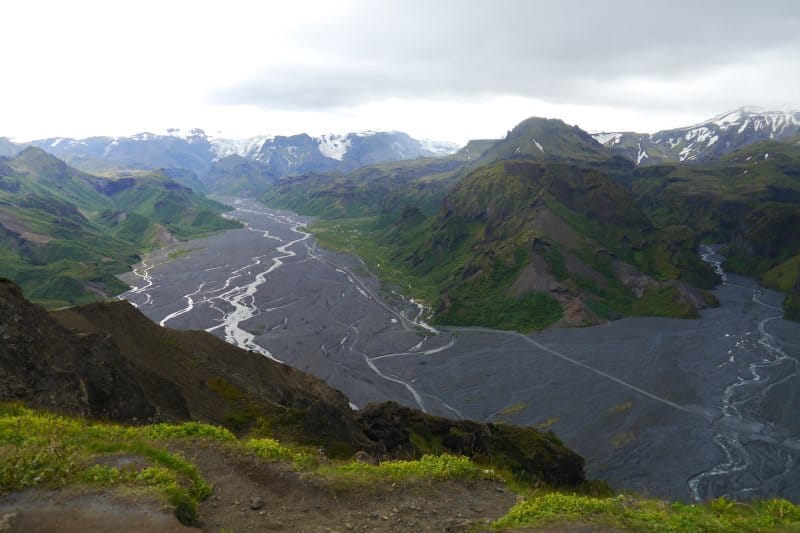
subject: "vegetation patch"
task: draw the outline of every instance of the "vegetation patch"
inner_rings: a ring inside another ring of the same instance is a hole
[[[629,411],[633,405],[631,401],[627,401],[620,404],[613,406],[608,410],[612,413],[623,413]]]
[[[498,415],[503,416],[509,416],[521,412],[527,408],[528,404],[524,402],[518,402],[511,405],[499,411]]]
[[[438,455],[427,454],[416,460],[399,460],[385,461],[375,465],[358,461],[351,461],[343,464],[324,466],[320,468],[319,473],[326,477],[353,482],[368,482],[372,480],[405,481],[459,479],[472,479],[481,477],[494,479],[498,478],[493,470],[483,468],[476,464],[466,457],[446,454]]]
[[[533,495],[519,502],[504,516],[493,523],[494,529],[544,526],[561,523],[587,523],[640,531],[678,532],[727,531],[731,532],[794,531],[800,529],[800,507],[780,499],[740,504],[721,498],[704,505],[689,505],[642,499],[622,495],[608,498],[600,498],[577,494],[550,493],[538,495]]]
[[[35,411],[16,404],[1,404],[0,409],[0,493],[35,486],[57,487],[76,484],[103,486],[131,486],[154,490],[172,504],[180,521],[189,525],[196,521],[196,505],[210,494],[211,488],[194,465],[177,453],[168,451],[167,444],[177,439],[211,439],[219,441],[231,441],[235,439],[228,430],[195,422],[180,424],[158,424],[138,427],[107,424]],[[131,467],[117,467],[106,464],[107,459],[123,453],[142,458],[153,465],[142,468]]]
[[[298,470],[310,470],[319,465],[320,461],[319,453],[311,448],[285,445],[274,439],[270,438],[257,438],[244,441],[243,445],[244,449],[267,461],[283,461],[292,463],[293,467]]]
[[[102,423],[36,411],[14,403],[0,404],[0,493],[31,487],[51,487],[76,486],[106,488],[128,487],[158,493],[172,505],[178,518],[185,524],[196,524],[198,503],[211,495],[211,488],[195,465],[171,449],[177,443],[194,446],[201,442],[214,442],[268,461],[289,463],[293,469],[336,483],[366,485],[378,483],[402,483],[408,486],[439,480],[491,479],[504,482],[525,497],[492,525],[495,529],[581,523],[644,531],[793,531],[800,529],[800,507],[782,499],[737,503],[721,498],[705,504],[687,505],[627,496],[612,496],[604,483],[584,482],[578,493],[542,492],[541,480],[527,480],[504,468],[502,458],[489,464],[479,464],[464,456],[447,454],[425,454],[415,460],[390,460],[375,464],[354,459],[331,462],[316,449],[263,437],[238,439],[226,429],[195,422],[180,424],[156,424],[136,427]],[[528,442],[526,455],[546,462],[552,443],[546,439]],[[525,438],[524,428],[493,424],[492,430],[515,442]],[[502,441],[496,441],[496,447],[502,452]]]

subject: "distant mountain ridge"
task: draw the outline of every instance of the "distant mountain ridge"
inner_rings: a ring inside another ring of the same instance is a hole
[[[447,155],[455,152],[461,147],[453,143],[415,139],[404,133],[370,131],[313,137],[307,134],[276,136],[261,135],[245,139],[228,139],[209,136],[201,129],[182,130],[170,128],[165,134],[141,133],[125,137],[98,136],[81,139],[56,137],[36,140],[26,143],[14,143],[6,138],[0,138],[0,155],[12,156],[27,146],[38,147],[81,170],[93,172],[121,169],[151,170],[162,168],[176,168],[189,170],[200,176],[205,176],[211,169],[214,162],[231,155],[236,155],[259,162],[269,167],[270,172],[279,176],[315,171],[350,171],[363,165],[422,157]]]
[[[647,134],[632,132],[602,132],[592,134],[595,139],[618,155],[625,157],[639,165],[655,164],[669,161],[684,162],[698,162],[712,160],[738,149],[760,141],[788,139],[800,134],[800,110],[768,110],[756,107],[743,107],[713,117],[699,124]]]

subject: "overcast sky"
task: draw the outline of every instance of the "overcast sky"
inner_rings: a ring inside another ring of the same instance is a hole
[[[652,131],[686,125],[742,105],[800,108],[800,0],[695,0],[643,1],[492,0],[236,1],[60,1],[13,0],[1,2],[0,135],[23,140],[54,136],[126,135],[143,131],[198,127],[213,135],[238,138],[259,134],[327,133],[369,129],[405,131],[416,137],[458,141],[500,136],[528,116],[557,117],[588,130]]]

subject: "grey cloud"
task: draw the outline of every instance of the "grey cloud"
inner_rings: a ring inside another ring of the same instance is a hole
[[[492,94],[520,95],[558,103],[644,107],[675,104],[676,95],[662,92],[632,93],[617,88],[622,81],[631,78],[675,84],[690,83],[698,77],[740,71],[743,76],[759,76],[762,53],[770,52],[788,63],[783,84],[796,87],[800,77],[796,58],[800,52],[800,4],[793,0],[760,3],[739,1],[673,1],[667,2],[597,1],[423,1],[368,1],[357,4],[357,12],[348,18],[310,28],[295,40],[311,52],[311,60],[271,67],[215,92],[211,98],[218,103],[255,105],[269,109],[319,109],[347,107],[388,98],[470,98]],[[697,94],[700,100],[718,99],[724,95]],[[748,98],[748,94],[732,91],[729,98]],[[756,83],[757,96],[767,96]]]

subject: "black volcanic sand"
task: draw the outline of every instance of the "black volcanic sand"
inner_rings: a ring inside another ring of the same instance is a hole
[[[176,328],[207,329],[235,344],[264,353],[320,377],[349,396],[355,406],[390,399],[443,416],[505,421],[551,429],[569,446],[586,457],[588,475],[608,480],[614,487],[677,500],[706,499],[726,495],[737,498],[780,496],[800,502],[800,324],[779,319],[782,294],[760,289],[754,280],[732,275],[715,292],[722,306],[702,312],[701,319],[629,318],[590,328],[549,330],[529,336],[477,328],[439,328],[438,334],[416,320],[421,308],[381,288],[357,258],[322,250],[299,227],[308,219],[240,201],[233,215],[248,227],[158,251],[124,279],[138,288],[123,295],[154,321]]]

